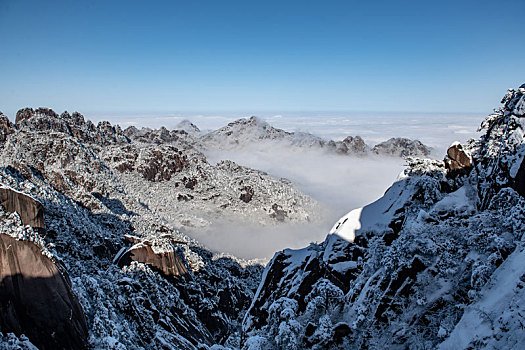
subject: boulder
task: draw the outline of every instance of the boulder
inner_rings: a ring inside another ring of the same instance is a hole
[[[44,220],[44,210],[42,204],[35,199],[13,189],[0,185],[0,203],[7,212],[17,212],[23,224],[28,225],[36,229],[45,229]]]
[[[472,161],[469,153],[464,149],[460,143],[456,142],[449,147],[447,151],[447,155],[445,159],[445,167],[447,171],[447,175],[454,176],[460,174],[467,174],[472,168]]]
[[[88,330],[87,323],[82,308],[73,292],[67,275],[62,274],[63,269],[58,266],[49,258],[41,253],[40,249],[34,243],[27,241],[20,241],[6,234],[0,234],[0,328],[3,333],[13,333],[18,336],[24,333],[34,345],[43,350],[50,349],[87,349]]]
[[[160,248],[154,249],[149,241],[146,241],[136,244],[126,251],[118,255],[115,259],[118,266],[121,267],[128,265],[133,261],[143,263],[159,271],[165,276],[178,276],[186,274],[188,271],[178,255],[174,246],[168,243],[168,248],[158,249]]]

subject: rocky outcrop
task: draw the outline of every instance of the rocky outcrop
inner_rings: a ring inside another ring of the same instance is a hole
[[[83,116],[79,113],[75,112],[71,115],[66,111],[59,115],[49,108],[39,108],[35,110],[31,108],[25,108],[18,111],[16,117],[16,125],[22,130],[49,132],[59,132],[70,136],[84,142],[93,143],[104,146],[111,144],[124,144],[129,143],[129,139],[124,135],[119,125],[113,126],[108,122],[101,122],[96,126],[90,121],[85,121]]]
[[[384,142],[378,144],[373,147],[372,152],[376,154],[381,155],[401,157],[424,157],[430,155],[430,149],[418,140],[412,140],[405,138],[392,138]]]
[[[161,272],[165,276],[178,276],[185,275],[188,271],[177,253],[175,246],[168,242],[165,242],[163,246],[153,246],[153,242],[144,241],[136,244],[115,258],[116,263],[121,267],[129,264],[133,261],[145,264]]]
[[[41,253],[40,249],[32,242],[18,240],[6,234],[0,234],[0,330],[5,333],[13,333],[18,336],[24,333],[34,345],[43,350],[52,349],[87,349],[88,328],[82,308],[72,290],[67,276],[63,274],[63,270]]]
[[[14,133],[14,125],[10,122],[8,118],[0,112],[0,145],[3,145],[7,138],[10,134]]]
[[[28,225],[36,229],[45,230],[44,215],[44,210],[42,204],[35,199],[13,189],[0,185],[0,203],[6,212],[17,212],[23,224]]]
[[[461,144],[457,142],[452,144],[447,150],[447,155],[444,160],[447,173],[448,177],[453,177],[461,174],[462,175],[468,174],[472,168],[472,160],[470,154],[465,150]]]
[[[361,155],[365,154],[370,151],[369,147],[360,136],[351,137],[353,136],[347,136],[344,140],[336,142],[331,140],[326,144],[328,149],[332,150],[339,154]]]

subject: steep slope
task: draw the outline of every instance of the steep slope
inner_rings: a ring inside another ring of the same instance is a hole
[[[525,272],[525,266],[521,260],[525,230],[525,198],[520,186],[523,180],[525,118],[522,109],[525,87],[516,91],[510,90],[503,100],[503,106],[485,120],[482,127],[487,131],[481,139],[463,146],[464,152],[472,157],[472,165],[463,163],[462,171],[454,171],[443,162],[413,159],[400,179],[376,202],[351,212],[336,223],[325,241],[299,250],[285,250],[276,254],[267,266],[251,306],[243,322],[244,348],[331,349],[350,348],[434,348],[449,337],[442,348],[523,348],[525,339],[519,333],[525,323],[521,277]],[[474,325],[480,325],[480,329],[472,332]],[[465,328],[476,317],[481,318]]]

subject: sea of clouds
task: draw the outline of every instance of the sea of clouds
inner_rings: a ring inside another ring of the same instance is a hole
[[[396,179],[405,166],[405,161],[399,158],[371,156],[363,157],[337,155],[314,149],[307,151],[290,148],[278,143],[262,143],[232,150],[207,150],[206,155],[211,164],[224,159],[233,160],[239,164],[264,171],[278,178],[283,177],[289,179],[301,190],[323,204],[322,220],[300,224],[283,224],[265,227],[239,221],[235,218],[225,218],[223,222],[217,222],[208,229],[188,233],[213,250],[230,253],[246,258],[267,258],[280,249],[305,247],[308,243],[322,241],[338,218],[355,208],[361,207],[379,198]],[[405,137],[419,140],[433,148],[432,157],[443,158],[447,147],[454,141],[464,142],[479,136],[476,131],[484,116],[472,114],[365,113],[338,114],[334,113],[302,114],[298,113],[280,114],[256,114],[275,127],[290,131],[308,132],[326,139],[340,140],[348,136],[360,135],[370,146],[393,137]],[[120,125],[124,128],[131,125],[156,128],[162,126],[172,129],[182,120],[187,119],[194,123],[204,132],[219,128],[234,120],[250,115],[230,114],[226,116],[181,114],[181,115],[151,116],[141,115],[87,117],[97,120],[109,120]]]

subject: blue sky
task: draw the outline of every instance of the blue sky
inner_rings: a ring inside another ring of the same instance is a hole
[[[525,42],[522,36],[525,5],[524,0],[469,1],[255,1],[48,1],[0,0],[0,110],[12,117],[18,108],[47,106],[58,110],[76,110],[86,113],[139,112],[166,113],[179,111],[206,112],[234,111],[251,114],[261,111],[406,111],[429,112],[491,112],[508,87],[516,87],[525,81]]]

